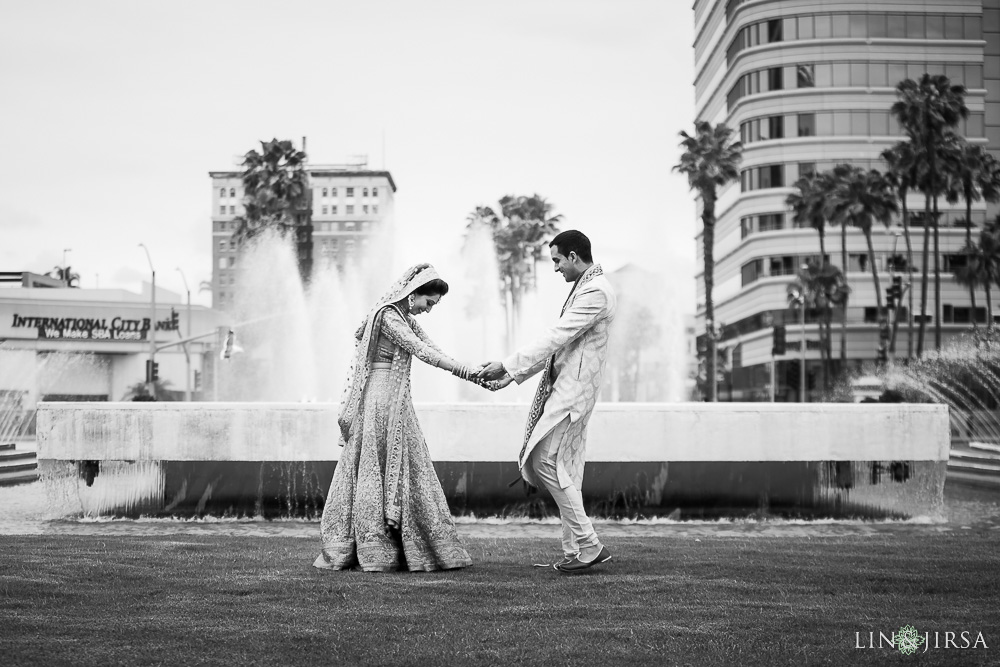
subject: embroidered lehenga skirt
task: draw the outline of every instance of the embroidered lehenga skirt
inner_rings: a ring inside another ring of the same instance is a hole
[[[342,451],[326,501],[321,523],[322,551],[313,566],[326,569],[346,569],[359,566],[366,571],[391,571],[396,570],[425,571],[466,567],[473,563],[459,539],[443,491],[418,424],[408,389],[402,397],[388,369],[372,369],[365,391],[360,419],[362,428],[353,430]]]

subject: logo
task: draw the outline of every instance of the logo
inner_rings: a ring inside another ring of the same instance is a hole
[[[895,637],[896,648],[902,653],[908,655],[915,653],[920,646],[926,641],[926,638],[920,635],[914,627],[910,625],[906,625],[901,628]]]

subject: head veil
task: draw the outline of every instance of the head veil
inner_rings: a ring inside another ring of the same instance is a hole
[[[405,298],[419,287],[440,277],[435,268],[426,262],[410,267],[375,304],[357,330],[355,336],[358,341],[341,402],[338,420],[343,440],[341,446],[348,440],[351,426],[358,414],[370,370],[370,365],[377,339],[383,312]]]

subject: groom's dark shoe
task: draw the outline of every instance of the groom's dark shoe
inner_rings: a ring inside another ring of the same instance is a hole
[[[561,563],[556,565],[556,569],[560,572],[566,574],[575,574],[580,573],[594,566],[612,561],[612,557],[607,548],[602,546],[602,549],[596,558],[589,562],[584,562],[580,561],[578,556],[567,563]]]

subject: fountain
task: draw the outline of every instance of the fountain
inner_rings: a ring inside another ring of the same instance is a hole
[[[242,261],[241,283],[233,312],[237,351],[219,373],[219,403],[42,403],[38,414],[40,459],[51,494],[80,515],[149,515],[316,516],[338,458],[336,411],[358,323],[396,272],[362,262],[360,270],[339,273],[331,266],[318,266],[309,290],[301,289],[291,247],[274,237],[249,248]],[[940,515],[948,449],[948,411],[940,405],[889,406],[761,404],[600,403],[590,423],[585,495],[592,508],[605,516],[670,514],[702,517],[765,514],[850,517]],[[418,414],[445,491],[456,513],[503,514],[525,507],[523,491],[506,483],[517,476],[516,459],[534,381],[493,394],[415,361],[413,383]],[[453,288],[440,308],[421,320],[432,337],[449,353],[467,363],[502,357],[507,345],[496,289],[496,267],[489,236],[473,234],[455,258],[437,264]],[[559,277],[542,274],[537,293],[529,297],[517,336],[523,340],[552,321],[569,287]],[[676,335],[680,314],[657,302],[653,315],[666,318],[660,329]],[[687,365],[679,362],[673,371],[680,375]],[[670,382],[674,398],[681,383]]]

